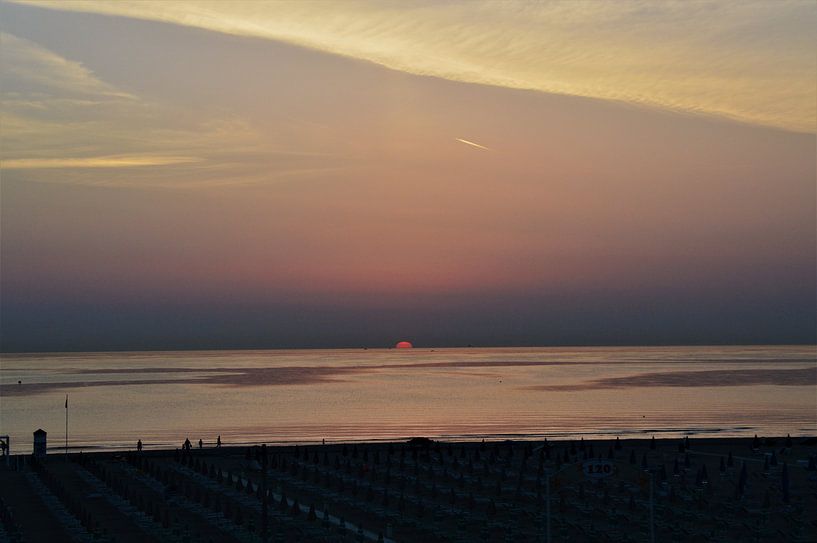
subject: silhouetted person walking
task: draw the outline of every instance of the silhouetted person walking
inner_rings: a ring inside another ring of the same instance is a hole
[[[140,452],[142,451],[142,448],[143,446],[141,441],[140,438],[137,442],[137,451]]]

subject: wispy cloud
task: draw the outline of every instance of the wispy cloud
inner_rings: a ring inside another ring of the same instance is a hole
[[[351,2],[276,2],[130,1],[20,0],[37,6],[156,20],[233,34],[273,39],[369,61],[414,74],[435,76],[459,81],[613,100],[689,113],[710,115],[801,132],[817,130],[816,34],[817,7],[810,1],[768,2],[737,1],[681,3],[634,1],[610,3],[564,2],[532,3],[473,2],[408,4],[396,9],[394,4]]]
[[[159,166],[198,162],[202,160],[196,157],[170,156],[132,155],[128,156],[99,156],[76,158],[40,158],[3,160],[1,164],[3,169],[15,169],[19,170],[32,169],[79,168],[123,168],[153,166]]]
[[[17,83],[23,83],[30,92],[58,94],[66,96],[89,98],[136,99],[133,95],[123,91],[99,79],[88,69],[80,63],[62,57],[30,41],[6,32],[0,32],[0,48],[2,52],[4,87],[5,92],[10,92],[9,87],[15,88]]]
[[[150,101],[105,81],[81,63],[66,58],[34,42],[3,31],[0,52],[3,73],[2,106],[2,131],[0,135],[0,168],[23,175],[26,180],[53,183],[142,188],[184,188],[249,185],[335,171],[339,157],[297,147],[289,148],[266,139],[247,121],[223,111],[217,114],[188,107]]]

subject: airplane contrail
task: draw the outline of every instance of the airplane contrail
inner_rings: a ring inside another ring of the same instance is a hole
[[[455,138],[455,140],[460,142],[480,149],[487,150],[491,150],[491,149],[482,145],[463,139],[459,138]]]

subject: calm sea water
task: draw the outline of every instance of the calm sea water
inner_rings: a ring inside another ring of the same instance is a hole
[[[219,434],[226,444],[394,439],[420,435],[448,439],[562,438],[570,436],[677,436],[687,434],[736,436],[757,434],[817,435],[817,349],[813,346],[761,347],[564,348],[155,352],[2,355],[0,370],[0,434],[10,434],[13,452],[30,452],[33,430],[46,429],[50,447],[63,447],[65,435],[65,397],[68,393],[70,446],[83,449],[132,447],[139,438],[149,447],[177,446],[186,438],[211,444]]]

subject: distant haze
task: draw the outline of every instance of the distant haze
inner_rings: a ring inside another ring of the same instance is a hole
[[[339,3],[336,22],[358,17],[360,32],[345,32],[292,3],[280,5],[290,33],[269,26],[276,13],[247,14],[247,3],[222,14],[225,4],[160,3],[210,15],[196,19],[131,3],[43,3],[57,9],[0,2],[2,101],[2,176],[0,248],[0,347],[3,351],[392,346],[401,339],[421,347],[467,345],[817,343],[817,165],[814,2],[764,3],[760,20],[736,2],[686,13],[633,2],[611,19],[643,30],[589,35],[589,14],[559,3],[561,41],[537,42],[536,30],[554,20],[549,13],[528,16],[534,27],[518,27],[525,13],[484,8],[468,23],[452,8],[402,20],[372,7],[365,15]],[[709,39],[662,34],[660,28],[685,17],[709,20]],[[553,71],[530,60],[569,41],[584,55],[565,49]],[[500,36],[474,37],[494,20],[519,40],[499,49]],[[492,61],[446,45],[463,42],[497,51]],[[780,38],[771,49],[751,38],[761,28]],[[689,55],[670,63],[669,50]],[[264,31],[246,31],[248,17]],[[615,80],[629,70],[640,77]]]

